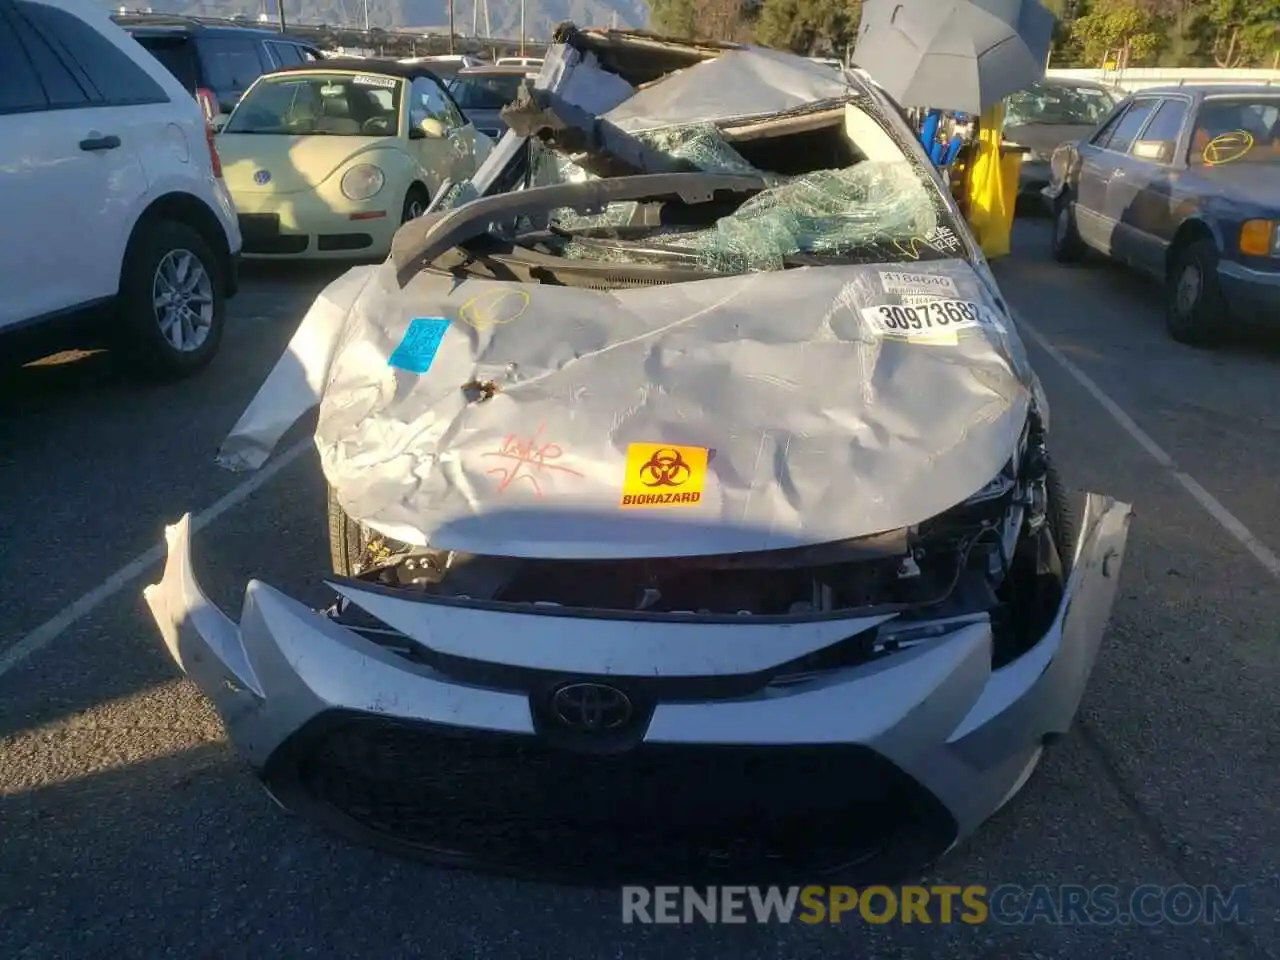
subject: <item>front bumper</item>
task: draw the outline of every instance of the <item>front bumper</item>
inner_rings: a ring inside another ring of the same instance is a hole
[[[1221,261],[1218,268],[1219,281],[1232,315],[1242,321],[1273,327],[1280,325],[1280,272],[1256,270],[1231,261]]]
[[[1115,593],[1131,515],[1129,506],[1089,494],[1065,596],[1049,631],[1021,657],[993,670],[991,624],[971,621],[880,659],[751,688],[751,678],[893,619],[884,617],[789,623],[700,624],[588,618],[543,610],[499,611],[373,591],[346,581],[332,585],[396,637],[391,647],[372,640],[256,581],[249,582],[239,625],[209,603],[192,573],[189,517],[166,530],[169,552],[163,579],[144,594],[172,657],[218,708],[231,741],[279,801],[364,840],[453,862],[583,878],[597,865],[625,866],[633,883],[647,861],[627,854],[666,854],[660,869],[685,875],[729,860],[754,869],[792,866],[815,872],[859,864],[875,879],[931,860],[977,827],[1022,787],[1048,741],[1068,730],[1091,670]],[[628,689],[643,709],[630,741],[595,751],[559,742],[545,722],[544,695],[554,682],[594,677]]]
[[[226,266],[225,290],[227,298],[233,298],[240,290],[240,267],[243,254],[238,250],[229,256]]]
[[[373,201],[349,205],[351,209],[335,210],[318,195],[311,193],[270,194],[240,192],[235,196],[240,230],[243,240],[243,256],[247,259],[329,260],[382,259],[389,253],[393,236],[400,225],[403,191],[398,196],[388,184]]]

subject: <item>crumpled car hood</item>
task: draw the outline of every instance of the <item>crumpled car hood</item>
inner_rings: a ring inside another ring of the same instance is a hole
[[[985,263],[972,245],[920,222],[901,232],[895,264],[716,268],[723,276],[667,283],[661,270],[615,283],[605,262],[565,285],[444,274],[438,257],[495,225],[570,194],[589,206],[634,189],[645,177],[611,175],[588,183],[500,192],[501,172],[519,160],[521,136],[513,127],[472,183],[475,199],[404,225],[386,265],[350,271],[319,297],[278,366],[224,444],[219,461],[233,469],[257,467],[296,417],[318,404],[317,449],[337,500],[351,517],[395,540],[465,553],[567,559],[691,556],[787,549],[867,536],[927,521],[987,487],[1015,453],[1031,405],[1044,406],[1039,388]],[[883,114],[927,178],[928,161],[909,129],[859,76],[833,74],[788,54],[755,50],[685,54],[680,66],[651,84],[633,59],[633,85],[570,44],[554,47],[540,76],[529,129],[577,130],[585,147],[645,162],[645,147],[622,129],[748,117],[756,110],[791,112],[854,99]],[[740,176],[706,173],[649,175],[648,183],[741,191]],[[812,213],[801,204],[755,226],[756,232],[803,232]],[[605,61],[625,55],[613,34],[589,38]],[[607,87],[615,91],[589,110],[569,97]],[[865,145],[890,137],[868,120],[852,139]],[[850,211],[890,216],[868,193]],[[754,201],[703,234],[733,246],[723,228]],[[702,77],[736,82],[709,99]],[[868,155],[855,172],[893,166]],[[820,192],[811,178],[797,187]]]
[[[921,522],[964,500],[990,482],[1013,454],[1025,421],[1034,381],[1020,343],[985,284],[966,262],[951,259],[910,265],[812,267],[643,288],[598,290],[419,275],[401,290],[389,265],[354,272],[331,285],[299,329],[293,347],[223,447],[223,461],[250,467],[264,460],[270,410],[279,410],[280,383],[300,381],[297,356],[313,356],[311,380],[325,382],[315,439],[325,475],[347,513],[394,539],[472,553],[563,558],[684,556],[787,548],[857,537]],[[878,324],[879,308],[940,298],[983,305],[984,322],[955,331],[886,330]]]

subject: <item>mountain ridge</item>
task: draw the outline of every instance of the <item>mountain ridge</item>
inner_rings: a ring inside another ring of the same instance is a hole
[[[649,9],[644,0],[524,0],[526,39],[548,39],[556,23],[568,20],[583,26],[610,26],[616,21],[618,27],[644,27],[649,21]],[[476,24],[479,35],[503,39],[520,38],[521,0],[454,0],[454,32],[460,35],[471,35]],[[385,29],[417,28],[425,32],[448,32],[448,0],[367,0],[368,24]],[[366,0],[282,0],[286,24],[363,27],[366,20]],[[228,17],[245,15],[255,20],[264,13],[275,23],[280,13],[276,0],[151,0],[154,12],[189,16]],[[103,1],[114,12],[120,5]],[[485,7],[487,2],[489,28],[486,32]]]

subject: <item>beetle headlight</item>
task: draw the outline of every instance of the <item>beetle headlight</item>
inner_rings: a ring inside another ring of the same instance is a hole
[[[340,187],[344,196],[353,201],[362,201],[370,199],[380,191],[385,183],[385,176],[379,168],[370,164],[357,164],[349,169],[342,177]]]

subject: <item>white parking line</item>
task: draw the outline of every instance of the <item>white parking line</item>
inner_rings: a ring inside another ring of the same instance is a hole
[[[0,653],[0,678],[47,646],[89,613],[137,580],[166,555],[163,541],[130,561],[56,615],[34,629],[15,644]],[[192,518],[192,533],[205,527],[246,500],[314,445],[308,438],[283,451],[269,464]]]
[[[1191,476],[1180,470],[1171,456],[1166,452],[1114,401],[1085,373],[1020,316],[1015,316],[1018,326],[1110,414],[1120,427],[1163,468],[1169,471],[1174,479],[1273,576],[1280,580],[1280,557],[1263,543],[1219,501]]]

